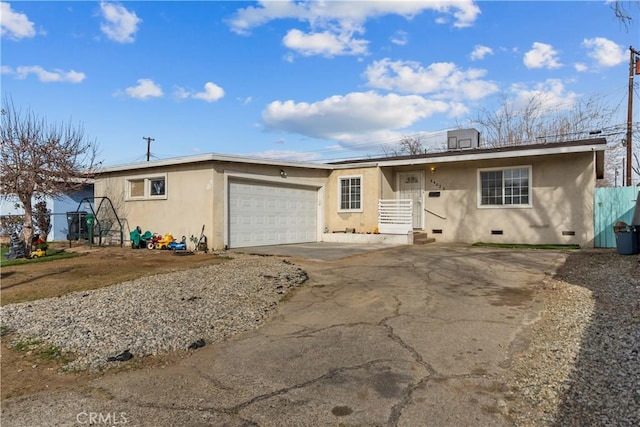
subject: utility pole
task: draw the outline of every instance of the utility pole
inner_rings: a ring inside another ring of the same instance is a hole
[[[632,186],[632,171],[633,173],[632,165],[633,143],[633,113],[632,115],[633,103],[634,74],[640,74],[640,61],[636,55],[640,55],[640,51],[635,50],[631,45],[629,48],[630,54],[629,77],[628,109],[626,143],[626,179],[625,186]]]
[[[150,159],[150,143],[153,141],[155,141],[155,139],[150,137],[143,137],[143,139],[147,141],[147,161],[151,160]]]

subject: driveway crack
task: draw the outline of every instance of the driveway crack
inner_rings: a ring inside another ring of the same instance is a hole
[[[417,389],[422,387],[433,377],[439,376],[438,372],[427,362],[417,350],[405,342],[400,336],[396,334],[392,326],[387,324],[388,321],[398,316],[401,303],[396,297],[398,303],[395,316],[390,316],[384,319],[380,322],[380,326],[384,327],[387,331],[389,337],[412,355],[415,361],[427,371],[427,375],[419,379],[418,383],[409,384],[403,392],[399,402],[392,407],[388,420],[388,425],[396,426],[405,407],[411,402],[413,393]]]

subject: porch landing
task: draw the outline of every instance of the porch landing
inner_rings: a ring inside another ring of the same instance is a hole
[[[395,245],[402,245],[425,244],[435,242],[435,239],[427,236],[428,233],[410,232],[406,234],[377,234],[355,233],[324,233],[323,232],[321,242],[344,243],[375,243]]]

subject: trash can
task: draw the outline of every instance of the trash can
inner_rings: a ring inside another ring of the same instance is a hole
[[[67,234],[67,240],[71,240],[88,239],[89,235],[87,227],[87,212],[83,211],[74,211],[70,212],[66,212],[68,225]]]
[[[632,255],[640,253],[640,226],[632,225],[628,225],[615,225],[614,230],[616,241],[616,247],[619,254],[624,255]]]

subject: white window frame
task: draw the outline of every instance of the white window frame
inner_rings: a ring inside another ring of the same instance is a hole
[[[154,174],[135,176],[130,176],[125,178],[125,200],[128,201],[157,200],[166,200],[168,196],[168,184],[167,173],[162,173],[158,174]],[[160,195],[151,195],[151,183],[156,180],[164,180],[164,194]],[[143,196],[131,196],[131,181],[143,181]]]
[[[532,208],[533,204],[532,165],[517,165],[519,166],[498,167],[477,169],[477,209],[503,209],[526,208]],[[510,170],[514,170],[517,169],[526,169],[528,173],[528,203],[524,204],[500,204],[482,205],[482,183],[481,174],[482,172],[501,171],[503,172],[502,183],[502,197],[503,203],[505,198],[504,185],[504,171]]]
[[[338,205],[338,212],[363,212],[363,175],[350,175],[348,176],[342,176],[338,177],[338,187],[337,191]],[[345,180],[350,180],[353,179],[360,179],[359,208],[342,208],[342,182]]]

